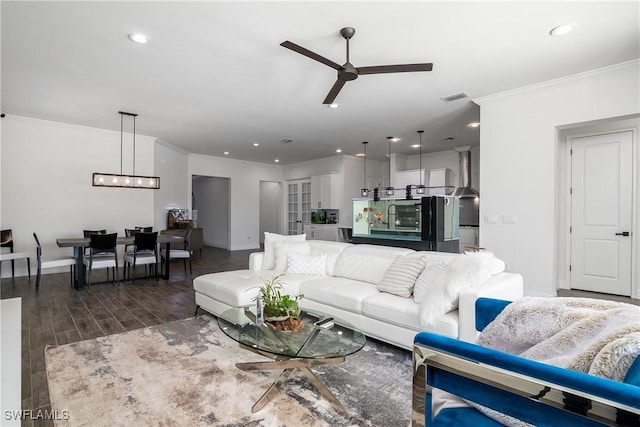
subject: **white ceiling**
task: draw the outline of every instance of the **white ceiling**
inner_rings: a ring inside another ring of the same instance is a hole
[[[441,151],[459,146],[479,144],[479,131],[465,125],[480,118],[479,108],[471,99],[639,58],[639,2],[588,1],[552,2],[366,2],[273,2],[269,1],[249,2],[21,2],[1,1],[1,55],[2,111],[6,113],[108,129],[120,130],[119,110],[138,113],[137,133],[154,136],[190,152],[221,157],[226,150],[232,158],[272,163],[276,157],[284,164],[332,156],[339,147],[345,155],[361,152],[361,141],[369,140],[368,155],[381,160],[387,151],[386,136],[400,136],[402,141],[393,145],[393,152],[416,153],[408,146],[418,142],[417,130],[424,129],[424,151]],[[321,103],[337,77],[335,70],[278,45],[287,39],[340,64],[345,63],[345,43],[338,31],[345,26],[355,27],[356,33],[351,42],[351,63],[358,66],[432,62],[434,71],[364,76],[346,84],[336,100],[341,108],[331,110]],[[561,37],[551,37],[548,30],[562,23],[575,23],[575,31]],[[151,39],[147,45],[133,44],[126,36],[133,31],[145,33]],[[445,103],[440,98],[463,92],[471,98]]]

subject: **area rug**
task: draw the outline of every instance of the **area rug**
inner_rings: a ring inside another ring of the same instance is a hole
[[[411,353],[377,341],[369,340],[362,350],[348,358],[344,364],[319,367],[312,369],[325,383],[352,416],[349,420],[337,413],[300,371],[292,375],[276,397],[260,411],[252,414],[250,409],[277,376],[279,371],[240,371],[234,363],[268,359],[243,349],[219,329],[215,318],[203,314],[197,317],[61,346],[47,348],[45,352],[47,377],[52,410],[68,414],[68,419],[56,421],[57,426],[288,426],[409,426],[411,413]]]

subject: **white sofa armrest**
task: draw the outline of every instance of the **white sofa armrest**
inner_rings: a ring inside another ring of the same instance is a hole
[[[249,270],[258,271],[258,270],[262,270],[262,267],[264,252],[254,252],[249,255]]]
[[[523,282],[523,278],[520,274],[507,272],[502,272],[491,277],[476,288],[462,291],[459,296],[459,339],[474,343],[479,333],[475,328],[475,321],[476,315],[475,302],[478,298],[483,297],[512,301],[523,296],[524,292]]]

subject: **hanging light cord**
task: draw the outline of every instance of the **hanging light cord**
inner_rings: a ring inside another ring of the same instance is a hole
[[[367,158],[366,150],[367,142],[363,142],[364,148],[364,168],[363,185],[363,189],[367,188],[366,181],[366,156]]]
[[[423,184],[423,180],[422,163],[422,135],[424,132],[424,130],[420,130],[418,131],[420,139],[419,146],[419,166],[420,182],[420,186],[424,185]]]
[[[120,113],[121,117],[121,154],[120,171],[120,175],[122,175],[123,171],[123,115],[124,114]]]
[[[136,151],[136,138],[135,140],[136,134],[136,115],[134,115],[133,118],[133,174],[135,177],[135,167],[136,161],[135,163]]]

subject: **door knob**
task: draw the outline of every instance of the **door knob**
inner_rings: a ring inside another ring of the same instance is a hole
[[[615,233],[615,235],[620,236],[625,236],[625,237],[630,235],[630,233],[626,231],[625,232]]]

